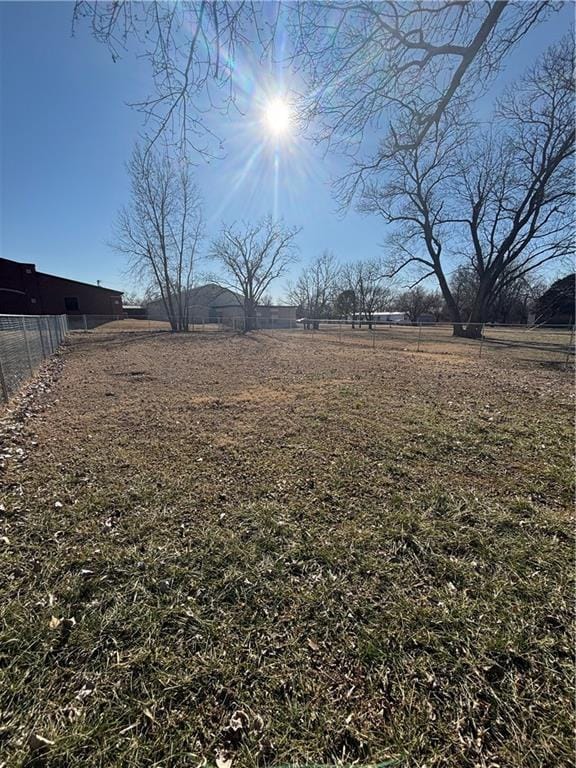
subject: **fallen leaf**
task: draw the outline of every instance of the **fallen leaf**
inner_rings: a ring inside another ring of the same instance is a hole
[[[46,738],[39,734],[32,733],[28,740],[28,744],[31,751],[36,752],[44,750],[48,747],[53,745],[54,741]]]
[[[236,710],[231,716],[229,725],[231,729],[238,730],[248,730],[249,726],[249,720],[248,716],[244,711],[240,710]]]
[[[58,629],[60,625],[62,620],[56,617],[57,616],[52,616],[49,622],[49,628],[52,629]]]
[[[228,753],[224,752],[217,752],[216,756],[216,760],[215,760],[217,768],[231,768],[232,763],[233,759]]]

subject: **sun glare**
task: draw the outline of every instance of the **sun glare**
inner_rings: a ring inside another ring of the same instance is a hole
[[[291,118],[289,105],[281,98],[276,98],[267,105],[265,112],[265,122],[270,133],[276,136],[280,136],[287,133],[290,127]]]

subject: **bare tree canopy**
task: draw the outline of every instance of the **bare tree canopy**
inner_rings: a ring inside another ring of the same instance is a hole
[[[109,2],[94,0],[76,0],[74,8],[74,29],[78,28],[83,19],[87,21],[96,40],[106,44],[115,62],[128,50],[133,49],[149,61],[151,69],[151,92],[148,97],[131,104],[145,116],[147,144],[152,145],[161,137],[168,143],[177,143],[184,154],[197,152],[204,155],[213,155],[214,141],[219,142],[206,121],[206,113],[211,109],[227,110],[236,101],[235,78],[237,61],[243,45],[259,40],[262,53],[273,39],[277,9],[273,3],[233,2],[219,2],[208,0],[173,2],[140,2],[136,0],[116,0]]]
[[[127,166],[131,184],[131,204],[120,212],[116,223],[113,247],[127,257],[133,276],[150,292],[157,291],[162,300],[173,331],[188,331],[188,292],[191,286],[194,266],[203,232],[203,218],[200,195],[193,182],[187,164],[177,163],[167,156],[143,151],[137,145]]]
[[[288,50],[284,49],[285,35],[281,34],[283,63],[299,69],[306,77],[303,111],[306,119],[320,121],[317,137],[338,143],[343,140],[348,151],[359,149],[366,127],[389,126],[383,132],[388,138],[373,157],[361,160],[344,181],[342,191],[349,198],[372,170],[379,168],[392,152],[417,147],[441,121],[457,98],[458,108],[492,80],[512,47],[559,3],[503,0],[476,2],[383,0],[379,3],[356,0],[321,2],[314,0],[295,3],[185,1],[174,3],[144,3],[127,0],[104,2],[77,0],[74,11],[75,26],[86,18],[96,39],[108,46],[114,59],[131,46],[144,53],[151,65],[153,86],[150,96],[134,105],[148,118],[149,142],[168,132],[181,146],[208,153],[210,131],[205,120],[206,107],[228,108],[235,100],[236,66],[245,44],[272,58],[278,30],[289,32]]]
[[[341,269],[333,253],[325,251],[303,269],[295,284],[289,287],[288,294],[289,300],[303,312],[306,319],[317,320],[331,316],[336,295],[338,290],[341,273]]]
[[[263,300],[273,281],[285,274],[287,268],[296,258],[295,239],[300,230],[294,227],[288,227],[269,216],[255,225],[245,223],[240,226],[225,226],[220,235],[211,245],[210,256],[219,266],[222,272],[221,283],[232,290],[237,292],[243,297],[244,331],[250,331],[256,327],[256,308]]]
[[[420,286],[416,286],[415,288],[404,291],[395,297],[393,304],[396,309],[407,314],[412,323],[417,323],[423,315],[430,314],[434,315],[435,319],[442,313],[443,302],[441,294],[436,291],[429,291]]]
[[[381,259],[375,258],[352,262],[344,265],[342,272],[344,290],[349,292],[349,296],[353,297],[353,305],[352,322],[354,327],[357,322],[360,328],[365,321],[371,330],[374,321],[373,317],[376,312],[384,309],[385,304],[391,299],[392,293],[391,287],[387,283],[384,268]]]
[[[496,124],[486,139],[447,127],[437,138],[396,156],[392,172],[383,183],[371,183],[363,195],[364,210],[380,213],[395,229],[390,242],[391,254],[390,273],[395,274],[410,267],[419,269],[419,280],[435,275],[458,332],[463,321],[472,324],[465,334],[477,335],[490,303],[511,283],[552,261],[566,256],[573,248],[574,204],[574,173],[573,40],[569,36],[549,51],[520,81],[510,88],[499,103]],[[461,263],[467,263],[478,277],[477,291],[469,317],[462,317],[450,288],[449,272]]]

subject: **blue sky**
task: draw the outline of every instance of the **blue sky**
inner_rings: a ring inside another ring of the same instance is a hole
[[[0,256],[34,263],[42,270],[127,291],[134,287],[122,259],[108,247],[116,211],[129,200],[129,188],[124,166],[141,126],[141,117],[126,104],[150,93],[149,64],[129,53],[115,64],[106,48],[93,40],[84,25],[71,37],[72,3],[40,2],[0,2]],[[379,255],[385,234],[381,221],[351,211],[339,218],[328,181],[345,168],[343,159],[326,156],[302,136],[294,138],[291,151],[282,148],[278,155],[278,194],[275,200],[275,153],[266,146],[254,110],[271,83],[255,65],[246,75],[251,78],[254,109],[244,116],[221,120],[220,133],[226,141],[226,159],[198,166],[197,178],[205,200],[209,235],[216,235],[219,223],[263,216],[275,207],[288,223],[303,227],[298,239],[302,259],[293,272],[324,249],[331,249],[343,260]],[[518,76],[548,45],[567,31],[573,19],[574,5],[568,2],[563,10],[526,36],[495,86],[500,89],[510,77]],[[249,159],[254,158],[247,174],[242,173]],[[280,296],[284,281],[273,290]]]

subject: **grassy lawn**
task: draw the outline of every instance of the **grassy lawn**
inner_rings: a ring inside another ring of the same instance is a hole
[[[279,333],[262,333],[246,338],[223,334],[189,335],[92,332],[74,335],[61,358],[3,416],[0,453],[4,480],[0,516],[0,766],[249,766],[294,763],[384,763],[400,766],[553,767],[572,765],[574,716],[573,663],[572,381],[569,373],[500,359],[395,351]]]

